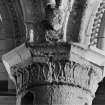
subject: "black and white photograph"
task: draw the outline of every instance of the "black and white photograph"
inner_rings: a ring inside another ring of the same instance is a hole
[[[105,0],[0,0],[0,105],[105,105]]]

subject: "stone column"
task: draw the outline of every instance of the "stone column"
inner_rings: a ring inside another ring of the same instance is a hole
[[[16,86],[17,92],[17,104],[15,105],[25,105],[27,102],[30,105],[80,105],[92,105],[92,101],[95,97],[95,93],[98,87],[98,83],[103,79],[104,75],[104,71],[105,57],[104,53],[100,50],[95,49],[91,48],[87,48],[77,44],[71,44],[73,45],[63,43],[59,43],[56,45],[37,45],[27,48],[26,49],[25,44],[4,55],[2,58],[5,66],[10,77],[14,82]]]
[[[93,26],[95,14],[92,18],[93,13],[93,9],[88,15],[88,11],[91,10],[95,0],[90,1],[90,0],[85,1],[83,6],[78,4],[80,3],[76,0],[65,0],[60,0],[59,4],[56,0],[56,6],[53,0],[49,0],[51,1],[46,0],[46,2],[42,2],[43,6],[46,15],[44,19],[40,20],[41,22],[37,29],[37,24],[35,24],[36,27],[31,28],[36,30],[37,34],[35,34],[33,30],[29,31],[30,32],[29,36],[33,39],[34,33],[39,39],[37,40],[31,40],[35,43],[27,43],[28,46],[26,48],[26,43],[16,48],[2,57],[3,62],[10,77],[16,86],[17,94],[17,101],[16,105],[26,105],[27,102],[30,105],[92,105],[92,101],[95,97],[95,93],[98,87],[98,83],[103,79],[105,75],[104,71],[105,61],[105,56],[104,52],[94,47],[90,47],[91,42],[90,40],[92,36],[90,31],[92,26]],[[77,34],[74,34],[74,31],[77,32],[77,29],[75,30],[75,25],[77,24],[70,25],[70,27],[66,24],[73,21],[74,19],[74,23],[78,22],[79,27]],[[75,18],[75,11],[78,13],[77,8],[78,6],[82,6],[82,11],[79,11],[80,19]],[[77,39],[80,37],[80,42],[78,41],[79,44],[73,43],[75,41],[71,38],[71,34]],[[28,13],[24,10],[24,16],[26,16],[26,19],[33,20],[31,18],[32,14],[27,15]],[[73,26],[73,32],[67,32],[66,32],[69,27],[72,31]],[[97,0],[96,4],[100,4],[99,0]],[[70,41],[67,37],[70,33]],[[74,18],[70,21],[67,18]],[[69,3],[73,4],[70,7]],[[85,2],[88,5],[85,7]],[[72,16],[72,9],[74,15]],[[40,25],[47,27],[40,27]],[[37,17],[40,15],[34,15]],[[43,35],[42,32],[46,32]],[[45,28],[44,31],[41,29]],[[104,1],[102,0],[102,5]],[[26,7],[28,6],[23,5]],[[79,34],[80,31],[80,35]]]

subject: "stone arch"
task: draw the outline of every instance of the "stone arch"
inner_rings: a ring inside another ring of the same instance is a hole
[[[93,46],[101,50],[105,51],[105,8],[104,4],[105,6],[105,1],[103,0],[97,0],[92,11],[93,11],[89,17],[90,19],[90,21],[87,21],[90,23],[86,26],[88,27],[86,32],[85,35],[85,42],[88,42],[87,45],[91,46],[89,47]],[[95,95],[96,95],[94,100],[93,101],[93,105],[97,104],[101,104],[103,105],[105,101],[105,99],[101,98],[105,96],[105,91],[104,93],[105,89],[105,77],[99,84],[99,86],[97,90]],[[86,41],[87,40],[89,41]]]
[[[104,21],[105,15],[105,6],[104,8],[105,3],[104,0],[101,0],[101,2],[100,0],[96,6],[96,9],[93,11],[95,11],[93,15],[95,16],[91,17],[91,21],[93,17],[93,22],[91,26],[90,41],[90,45],[93,46],[94,46],[102,50],[105,50],[105,45],[104,47],[105,42],[104,38],[105,34],[104,30],[105,30],[104,26],[105,28],[105,19]]]
[[[87,3],[87,7],[82,18],[83,18],[82,21],[81,25],[80,34],[79,34],[82,40],[81,43],[87,45],[96,47],[102,50],[105,50],[105,48],[104,48],[105,46],[104,46],[103,46],[105,42],[104,42],[103,38],[104,40],[104,32],[105,28],[104,30],[105,22],[104,23],[105,19],[104,21],[105,13],[105,6],[104,8],[105,3],[104,0],[92,0],[92,3],[91,0],[86,0],[88,1]]]
[[[98,11],[96,15],[98,15],[96,16],[101,18],[101,22],[96,25],[101,27],[97,27],[97,31],[96,36],[94,34],[94,38],[97,38],[97,46],[100,50],[101,49],[105,51],[105,7],[102,5],[105,5],[105,4],[103,1],[100,5],[100,8],[99,6]],[[94,28],[96,26],[94,23]],[[103,6],[103,7],[102,8],[102,6]],[[98,21],[99,21],[99,20],[98,19]]]
[[[8,51],[21,44],[25,38],[24,39],[25,35],[25,31],[24,24],[22,18],[23,17],[22,14],[18,0],[13,1],[11,0],[4,1],[0,0],[0,41],[2,45],[1,47],[4,47],[2,48],[0,48],[0,52],[2,49],[2,52],[5,48],[6,51]]]

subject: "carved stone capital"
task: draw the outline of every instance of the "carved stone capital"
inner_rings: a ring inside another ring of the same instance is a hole
[[[94,47],[90,47],[94,45],[97,46],[98,42],[96,38],[99,33],[99,29],[101,24],[103,15],[105,10],[104,5],[104,0],[81,0],[81,4],[79,0],[58,0],[42,0],[20,0],[22,7],[24,18],[24,22],[26,26],[26,37],[27,42],[24,44],[18,47],[6,54],[2,58],[3,62],[10,77],[16,86],[17,94],[17,105],[26,105],[24,100],[28,100],[31,96],[31,100],[29,104],[34,105],[56,105],[54,104],[61,105],[91,105],[96,91],[98,87],[98,83],[105,77],[105,55],[103,51]],[[71,43],[75,41],[79,43]],[[98,46],[99,49],[103,46]]]
[[[93,54],[96,57],[103,57],[103,61],[99,61],[102,63],[105,58],[101,53],[96,52],[96,54],[94,50],[84,49],[82,46],[75,44],[70,45],[62,43],[64,44],[50,45],[51,44],[45,46],[47,47],[44,47],[44,45],[37,45],[33,47],[27,48],[23,45],[15,49],[7,54],[3,56],[3,61],[6,68],[10,76],[16,85],[18,100],[17,98],[18,104],[16,105],[22,105],[21,103],[26,95],[32,93],[33,97],[34,95],[33,103],[41,104],[41,101],[43,104],[50,103],[48,104],[55,103],[68,104],[72,102],[72,105],[82,105],[87,104],[91,105],[93,99],[95,95],[95,93],[98,87],[98,83],[103,79],[104,75],[104,65],[100,65],[99,63],[95,62],[90,59],[91,57],[88,58],[87,56],[90,56],[89,53]],[[43,94],[39,94],[38,91],[39,93],[42,89]],[[61,101],[62,99],[64,100],[65,98],[65,101]],[[74,99],[78,101],[76,103]],[[38,97],[38,101],[37,103],[37,99]],[[82,50],[82,55],[81,53]],[[69,95],[71,94],[72,96]],[[67,100],[66,98],[67,95]]]

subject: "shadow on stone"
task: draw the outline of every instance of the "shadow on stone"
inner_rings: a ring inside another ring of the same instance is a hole
[[[33,95],[31,92],[28,92],[22,99],[21,105],[33,105],[34,96]]]

